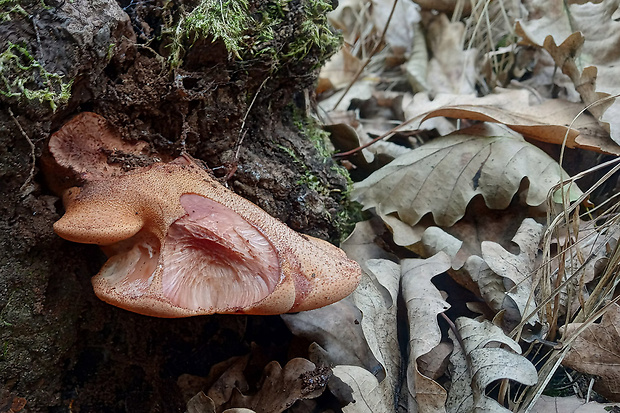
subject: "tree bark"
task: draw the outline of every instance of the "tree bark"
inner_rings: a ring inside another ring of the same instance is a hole
[[[184,374],[206,376],[212,365],[233,355],[246,354],[252,342],[258,342],[271,353],[285,348],[289,335],[278,317],[215,316],[168,320],[145,317],[110,306],[96,299],[89,281],[106,259],[97,247],[66,242],[53,233],[52,225],[63,213],[61,201],[48,187],[38,164],[51,134],[78,112],[93,111],[110,120],[125,140],[146,140],[156,152],[174,156],[184,151],[206,163],[219,178],[233,172],[228,186],[300,232],[334,241],[340,237],[347,210],[346,179],[329,157],[320,152],[322,135],[306,113],[319,65],[333,52],[338,37],[328,28],[323,12],[329,8],[320,0],[248,3],[241,20],[249,23],[236,38],[238,49],[212,27],[191,26],[191,12],[201,6],[208,10],[212,1],[10,0],[0,5],[0,224],[0,411],[7,411],[12,402],[27,401],[25,411],[183,411],[187,396],[177,380]],[[227,24],[239,16],[224,16]]]

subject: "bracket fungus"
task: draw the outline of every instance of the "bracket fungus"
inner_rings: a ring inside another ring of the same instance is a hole
[[[50,138],[47,174],[55,175],[50,182],[62,195],[66,213],[53,225],[56,234],[70,241],[100,245],[109,258],[92,282],[96,295],[110,304],[145,315],[174,318],[216,313],[277,314],[315,309],[343,299],[355,289],[361,276],[360,265],[346,257],[343,251],[325,241],[297,233],[252,203],[224,187],[186,154],[169,162],[158,161],[126,171],[119,165],[110,162],[109,154],[126,155],[127,159],[144,157],[146,143],[124,143],[102,117],[92,113],[83,113],[72,119]]]

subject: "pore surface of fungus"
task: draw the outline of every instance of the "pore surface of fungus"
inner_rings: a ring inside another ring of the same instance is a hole
[[[182,156],[171,162],[157,162],[122,173],[116,168],[93,166],[97,171],[114,170],[112,174],[99,173],[82,180],[82,185],[64,189],[63,197],[66,213],[53,226],[57,234],[70,241],[100,245],[109,258],[101,270],[92,280],[97,297],[111,304],[142,314],[163,317],[180,317],[217,313],[276,314],[314,309],[335,302],[350,294],[357,285],[361,274],[359,265],[346,257],[342,250],[324,241],[297,233],[249,201],[222,186],[188,156]],[[67,150],[110,153],[111,141],[105,141],[106,148],[93,149],[92,136],[66,134],[66,126],[50,138],[50,153],[63,168],[81,171],[81,165],[72,168]],[[81,122],[94,122],[101,128],[102,117],[90,114],[77,119]],[[56,141],[62,137],[62,146]]]

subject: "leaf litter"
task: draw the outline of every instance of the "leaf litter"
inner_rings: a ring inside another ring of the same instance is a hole
[[[361,204],[365,218],[341,246],[365,271],[358,289],[345,300],[322,309],[281,317],[300,342],[283,364],[243,356],[229,360],[187,387],[195,394],[188,402],[188,413],[235,411],[453,412],[602,411],[592,399],[620,402],[618,316],[620,208],[617,177],[620,172],[620,130],[613,98],[619,52],[615,46],[618,1],[580,2],[488,2],[478,1],[408,2],[344,0],[329,19],[342,32],[345,43],[319,74],[317,116],[353,180],[352,198]],[[552,396],[554,379],[563,373],[582,376],[591,385],[579,390],[577,381],[570,381],[582,399]]]

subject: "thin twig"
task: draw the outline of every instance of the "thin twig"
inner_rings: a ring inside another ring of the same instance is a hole
[[[358,147],[345,152],[337,153],[332,156],[335,158],[341,158],[349,156],[370,146],[378,141],[386,138],[398,131],[399,129],[417,119],[417,117],[413,117],[413,118],[401,123],[382,135],[376,138],[365,144]],[[415,133],[420,131],[411,131]]]
[[[442,312],[440,315],[448,324],[450,329],[451,329],[457,340],[465,355],[467,354],[461,335],[453,321],[449,319],[446,314]]]
[[[227,181],[233,176],[236,171],[242,143],[247,133],[247,129],[245,127],[247,119],[252,108],[261,90],[270,78],[270,76],[266,77],[257,90],[245,114],[240,128],[239,135],[236,145],[233,164],[230,171],[228,173],[225,178],[225,181]]]
[[[389,16],[387,20],[383,31],[379,40],[361,68],[358,70],[353,79],[349,84],[334,106],[332,110],[335,110],[336,108],[341,102],[354,84],[368,65],[373,57],[380,49],[386,35],[386,33],[394,13],[398,0],[394,0],[394,2]]]
[[[24,130],[19,122],[12,112],[11,108],[8,108],[8,112],[24,138],[25,138],[29,145],[31,150],[31,166],[28,178],[26,180],[20,187],[20,192],[23,198],[26,194],[26,187],[32,180],[34,176],[35,166],[36,161],[35,146],[34,144],[28,135]]]

